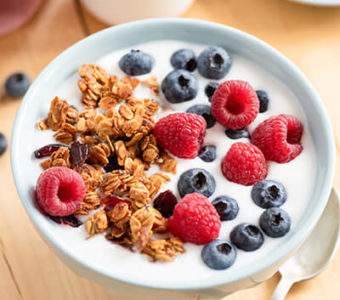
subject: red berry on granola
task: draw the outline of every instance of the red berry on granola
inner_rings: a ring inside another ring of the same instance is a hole
[[[43,172],[38,179],[36,189],[36,196],[39,205],[44,212],[52,216],[67,216],[72,214],[79,208],[80,204],[84,197],[86,189],[82,177],[76,172],[66,167],[52,167]]]
[[[198,193],[191,193],[193,194],[188,194],[176,205],[172,216],[168,220],[168,226],[171,232],[185,242],[189,242],[194,244],[201,245],[206,244],[218,237],[221,226],[220,218],[215,208],[206,197]]]
[[[205,119],[201,116],[190,113],[174,113],[160,119],[156,124],[153,131],[159,145],[167,150],[172,154],[180,158],[191,159],[195,158],[200,152],[205,134],[207,125]]]

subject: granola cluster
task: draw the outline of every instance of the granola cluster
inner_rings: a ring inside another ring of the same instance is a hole
[[[41,167],[45,169],[56,166],[62,166],[74,169],[82,176],[86,187],[86,194],[76,214],[81,215],[90,215],[85,223],[85,228],[90,236],[101,233],[105,233],[108,240],[133,250],[137,250],[146,255],[155,261],[171,261],[178,255],[184,252],[183,242],[177,238],[156,239],[154,234],[160,234],[167,233],[167,221],[160,213],[150,205],[162,188],[171,178],[165,173],[146,174],[152,164],[157,165],[161,171],[175,173],[177,169],[177,161],[158,146],[152,131],[155,124],[155,117],[159,108],[158,102],[152,99],[138,99],[134,97],[134,90],[140,84],[150,88],[153,94],[158,95],[158,85],[155,75],[142,82],[135,78],[126,77],[122,79],[108,73],[98,65],[83,64],[78,72],[81,78],[77,84],[83,96],[81,100],[86,110],[80,112],[74,107],[57,97],[52,100],[47,118],[37,123],[37,127],[42,130],[53,130],[55,140],[63,145],[53,152],[48,159],[42,162]]]

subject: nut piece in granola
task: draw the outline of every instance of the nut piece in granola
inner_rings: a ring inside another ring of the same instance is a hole
[[[107,216],[104,210],[101,210],[97,212],[92,216],[91,215],[85,223],[85,228],[88,233],[92,235],[97,233],[101,233],[105,232],[108,227],[108,221]]]

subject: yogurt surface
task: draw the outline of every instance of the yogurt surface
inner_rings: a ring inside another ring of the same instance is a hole
[[[316,157],[313,143],[304,114],[295,97],[286,86],[262,70],[260,66],[248,61],[234,53],[230,53],[233,61],[230,71],[220,82],[233,79],[239,79],[247,81],[257,90],[262,89],[266,91],[270,98],[269,109],[264,113],[260,113],[248,129],[251,134],[259,123],[271,116],[283,113],[294,115],[304,124],[304,132],[302,140],[303,151],[297,158],[286,164],[269,163],[269,170],[267,178],[279,181],[284,185],[287,191],[288,197],[282,208],[287,211],[291,218],[292,224],[290,232],[282,238],[275,239],[266,236],[263,246],[255,252],[245,252],[237,249],[237,258],[235,264],[227,270],[219,271],[209,269],[201,259],[201,246],[185,244],[186,253],[177,257],[173,263],[153,263],[145,256],[138,253],[133,254],[128,250],[107,241],[103,234],[99,234],[86,241],[87,234],[83,226],[76,229],[56,224],[51,221],[56,237],[67,245],[71,252],[75,253],[81,260],[90,261],[100,270],[106,271],[123,280],[173,284],[180,282],[184,285],[193,281],[203,281],[218,272],[226,275],[236,269],[246,269],[249,264],[255,261],[259,264],[266,255],[284,246],[291,233],[299,226],[299,221],[309,203],[316,174]],[[259,218],[264,210],[254,204],[250,195],[251,187],[244,186],[230,182],[223,176],[220,167],[221,161],[232,144],[238,142],[250,142],[246,139],[232,140],[224,134],[225,128],[217,122],[215,126],[207,130],[203,145],[216,145],[217,157],[215,161],[210,163],[204,162],[198,157],[192,160],[178,159],[178,167],[177,174],[171,177],[171,181],[162,190],[171,189],[180,200],[177,188],[177,182],[180,175],[185,171],[192,168],[203,168],[210,172],[216,180],[216,192],[209,198],[210,202],[220,195],[227,195],[237,200],[240,209],[238,215],[233,221],[223,221],[219,238],[229,240],[229,232],[239,223],[246,222],[258,226]],[[190,48],[198,55],[207,45],[201,45],[169,40],[164,40],[137,45],[132,49],[139,49],[152,55],[156,61],[151,74],[156,75],[159,82],[171,71],[170,58],[173,52],[182,48]],[[196,70],[193,74],[199,82],[199,89],[197,97],[193,100],[178,104],[172,104],[166,101],[162,93],[157,97],[145,86],[139,85],[136,89],[134,94],[135,98],[152,98],[160,102],[160,109],[159,118],[174,112],[184,112],[194,104],[210,104],[204,92],[205,85],[212,80],[203,78]],[[61,86],[56,95],[77,107],[80,111],[84,110],[81,101],[81,93],[76,86],[80,75],[74,74]],[[126,75],[119,67],[118,60],[132,48],[113,52],[97,61],[83,62],[100,64],[108,73],[122,77]],[[36,148],[55,142],[51,131],[37,131]],[[41,108],[42,117],[46,116],[50,102],[46,101],[46,107]],[[150,74],[137,77],[142,80],[149,78]],[[158,167],[154,165],[151,171],[159,172]],[[36,161],[38,169],[40,161]]]

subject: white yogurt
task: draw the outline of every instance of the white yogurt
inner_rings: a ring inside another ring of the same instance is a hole
[[[86,241],[87,234],[83,226],[76,229],[55,224],[55,234],[75,253],[83,260],[95,263],[98,269],[113,273],[124,279],[136,280],[143,279],[155,284],[167,282],[168,286],[179,281],[183,283],[197,280],[200,281],[210,277],[215,272],[225,272],[226,275],[237,268],[246,268],[251,261],[260,261],[266,254],[284,246],[291,233],[297,228],[300,219],[309,203],[312,190],[309,186],[314,182],[316,173],[316,161],[314,147],[304,114],[295,97],[288,88],[253,63],[231,53],[233,63],[230,71],[221,82],[227,79],[241,79],[247,81],[256,89],[263,89],[268,93],[271,101],[267,112],[259,114],[255,121],[249,127],[250,133],[261,122],[271,116],[282,113],[295,115],[304,125],[304,133],[302,141],[304,149],[300,155],[289,163],[285,164],[270,163],[267,179],[279,180],[287,188],[288,198],[282,208],[286,210],[290,216],[292,221],[291,232],[282,238],[276,239],[265,237],[264,245],[258,250],[253,252],[244,252],[237,249],[237,258],[235,263],[231,268],[224,271],[217,271],[209,269],[201,260],[200,256],[202,247],[185,243],[186,253],[177,257],[173,263],[152,263],[144,256],[140,254],[133,254],[120,246],[112,244],[105,239],[103,235],[98,235]],[[229,233],[234,226],[242,222],[246,222],[258,225],[259,217],[264,210],[254,204],[250,196],[251,188],[230,182],[223,177],[220,168],[220,162],[232,144],[241,141],[249,143],[248,139],[233,140],[226,137],[223,126],[217,123],[214,127],[207,130],[204,144],[217,146],[217,159],[211,163],[203,162],[199,157],[192,160],[179,159],[177,175],[163,188],[173,190],[178,197],[177,182],[180,175],[186,170],[194,167],[207,169],[213,175],[216,181],[216,192],[210,197],[211,201],[220,195],[228,195],[237,200],[240,208],[238,216],[234,220],[222,222],[222,226],[219,238],[224,239],[229,239]],[[139,45],[133,47],[151,54],[155,59],[155,65],[152,71],[157,77],[160,82],[172,68],[170,64],[171,53],[181,48],[192,48],[197,55],[207,46],[174,41],[163,40]],[[162,107],[167,107],[166,111],[160,111],[160,117],[176,111],[182,112],[194,104],[209,104],[208,100],[204,93],[204,89],[209,80],[201,77],[196,70],[194,74],[199,82],[199,91],[197,96],[194,100],[178,104],[169,104],[161,93],[159,97],[154,96],[147,87],[139,85],[134,93],[137,98],[152,98],[158,100]],[[74,74],[58,91],[57,95],[83,111],[80,101],[81,95],[77,87],[78,75]],[[83,62],[87,63],[97,63],[111,73],[122,77],[126,75],[118,67],[118,60],[131,48],[109,54],[96,62]],[[39,147],[53,141],[52,132],[39,132]],[[151,75],[138,76],[143,80]],[[154,170],[159,170],[155,165]]]

